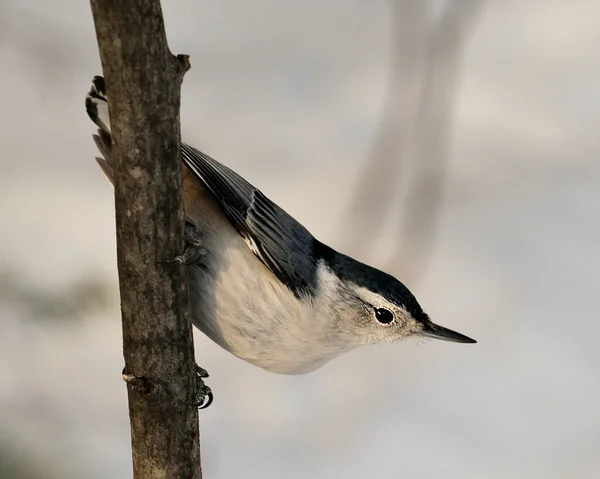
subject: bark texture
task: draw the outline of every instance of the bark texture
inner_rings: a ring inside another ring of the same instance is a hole
[[[106,85],[111,120],[115,161],[115,193],[118,265],[122,313],[124,357],[127,373],[137,378],[128,387],[134,478],[201,478],[198,413],[194,406],[196,385],[194,352],[185,267],[172,260],[183,251],[184,218],[182,205],[180,149],[180,92],[183,75],[189,67],[188,56],[173,56],[168,47],[159,0],[91,0],[92,9]]]

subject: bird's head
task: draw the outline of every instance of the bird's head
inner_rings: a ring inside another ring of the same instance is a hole
[[[392,276],[339,253],[333,251],[323,261],[322,265],[324,282],[330,283],[322,289],[329,290],[330,302],[337,311],[340,322],[339,328],[351,333],[359,344],[368,344],[388,342],[411,337],[431,338],[461,343],[476,343],[476,341],[462,334],[436,324],[431,321],[414,296],[405,285]]]

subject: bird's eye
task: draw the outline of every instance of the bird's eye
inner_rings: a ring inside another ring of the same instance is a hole
[[[394,319],[394,316],[392,312],[386,309],[382,308],[376,308],[375,310],[375,314],[376,318],[379,322],[383,324],[387,324],[391,323]]]

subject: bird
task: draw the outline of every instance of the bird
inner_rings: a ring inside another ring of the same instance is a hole
[[[476,343],[473,339],[432,322],[410,290],[393,276],[337,251],[318,240],[300,223],[237,173],[195,148],[181,142],[184,209],[187,231],[201,248],[201,255],[194,261],[186,261],[193,324],[218,345],[241,359],[270,372],[292,375],[310,373],[336,358],[363,345],[393,342],[409,338],[431,338],[462,343]],[[94,140],[102,156],[96,160],[107,177],[114,185],[111,130],[104,77],[95,76],[85,102],[88,115],[98,128]]]

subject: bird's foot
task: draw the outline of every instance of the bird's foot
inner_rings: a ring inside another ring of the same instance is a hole
[[[186,222],[184,235],[185,245],[184,252],[175,258],[173,262],[188,265],[195,264],[200,260],[205,253],[205,251],[202,247],[202,242],[196,228],[192,223]]]
[[[192,406],[204,409],[210,406],[214,400],[214,396],[210,387],[204,383],[204,378],[210,377],[207,371],[196,364],[196,386],[194,402]],[[156,391],[154,387],[146,377],[138,377],[132,374],[127,373],[125,368],[122,369],[122,377],[125,382],[129,384],[140,394],[147,396],[152,394]]]
[[[203,379],[209,377],[209,375],[207,371],[196,364],[196,396],[194,405],[200,409],[204,409],[208,407],[212,404],[214,397],[210,387],[205,384]]]

